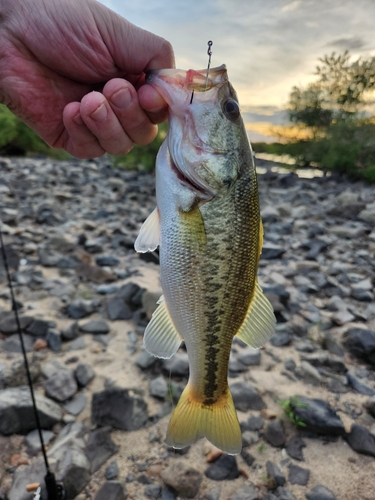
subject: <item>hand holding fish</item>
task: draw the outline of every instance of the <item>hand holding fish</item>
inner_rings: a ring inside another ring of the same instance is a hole
[[[274,331],[275,317],[270,303],[263,293],[257,279],[257,269],[263,241],[263,231],[260,216],[256,172],[252,153],[241,115],[236,93],[228,80],[225,65],[208,70],[188,71],[169,69],[150,72],[146,81],[162,94],[169,106],[169,132],[159,151],[156,164],[156,189],[157,207],[143,225],[135,244],[135,250],[142,252],[153,250],[160,244],[160,271],[163,296],[145,332],[144,346],[150,353],[162,358],[171,358],[184,339],[189,359],[189,381],[172,415],[167,432],[167,443],[177,448],[182,448],[205,436],[215,445],[230,454],[240,453],[242,445],[242,435],[227,379],[232,340],[236,336],[250,346],[258,348],[266,342]]]
[[[51,146],[64,149],[77,157],[88,158],[100,156],[106,152],[113,154],[125,154],[131,149],[134,143],[144,145],[152,141],[158,132],[155,123],[165,121],[167,114],[166,102],[155,89],[144,85],[147,70],[173,67],[174,63],[172,47],[166,40],[135,26],[95,0],[0,0],[0,101],[34,130]]]

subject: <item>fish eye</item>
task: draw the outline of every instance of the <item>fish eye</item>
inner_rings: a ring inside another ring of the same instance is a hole
[[[227,119],[228,119],[233,122],[237,120],[240,115],[240,109],[238,103],[233,99],[229,99],[224,103],[223,107],[223,111]]]

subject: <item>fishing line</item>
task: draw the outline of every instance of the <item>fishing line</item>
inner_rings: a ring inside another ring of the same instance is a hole
[[[207,89],[208,83],[208,79],[211,62],[212,51],[211,48],[213,44],[213,43],[211,40],[207,42],[208,47],[207,54],[209,58],[208,61],[206,77],[205,86],[205,92]],[[192,104],[194,96],[194,88],[191,95],[190,104]]]
[[[61,500],[65,497],[61,486],[57,484],[54,474],[51,472],[45,448],[39,414],[37,408],[33,386],[29,368],[29,365],[24,342],[18,311],[17,303],[16,303],[14,291],[10,274],[10,269],[3,239],[2,227],[0,221],[0,236],[1,252],[3,259],[9,289],[10,289],[12,309],[14,312],[23,355],[27,379],[31,395],[33,410],[38,432],[41,445],[41,449],[47,474],[44,478],[48,495],[48,500]],[[40,498],[40,488],[36,493],[35,498]]]

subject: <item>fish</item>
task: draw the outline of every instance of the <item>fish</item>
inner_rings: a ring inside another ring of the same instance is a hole
[[[140,252],[154,251],[159,245],[161,286],[163,294],[144,333],[144,348],[155,357],[168,359],[174,355],[184,340],[189,361],[189,377],[188,382],[171,416],[165,443],[177,449],[185,447],[204,437],[227,454],[238,454],[242,447],[242,436],[238,418],[228,383],[228,365],[232,342],[235,336],[254,348],[260,348],[274,332],[275,318],[272,307],[258,283],[257,272],[263,241],[263,229],[260,215],[257,179],[253,155],[241,114],[237,94],[228,79],[226,65],[208,70],[179,70],[173,69],[153,70],[147,76],[146,83],[153,86],[163,97],[169,106],[169,130],[156,158],[156,207],[143,224],[135,243],[135,251]]]

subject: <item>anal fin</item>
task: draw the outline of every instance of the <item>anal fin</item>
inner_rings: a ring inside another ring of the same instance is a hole
[[[177,351],[183,339],[179,334],[176,329],[169,314],[163,295],[158,302],[159,305],[153,314],[150,322],[146,328],[144,336],[144,347],[149,353],[157,357],[167,359],[173,356]]]
[[[246,316],[237,334],[235,335],[248,345],[255,348],[259,348],[271,337],[274,332],[276,321],[272,306],[268,299],[264,294],[258,282],[256,281],[254,295],[251,302]]]

